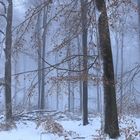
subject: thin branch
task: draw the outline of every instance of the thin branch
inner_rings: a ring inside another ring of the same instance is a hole
[[[0,16],[4,17],[4,18],[7,22],[7,17],[3,14],[0,14]]]
[[[4,2],[0,1],[0,4],[3,5],[4,9],[4,13],[6,14],[6,6]]]
[[[58,65],[62,64],[60,63],[58,63],[54,65],[51,64],[42,58],[44,62],[52,68],[63,71],[67,71],[76,72],[81,72],[87,70],[85,68],[81,70],[76,70],[65,68],[58,67]],[[96,61],[98,57],[97,55],[96,58],[95,57],[94,62],[89,65],[87,69],[90,70],[88,69],[92,68]]]
[[[0,28],[0,33],[2,33],[5,37],[5,34]]]
[[[33,10],[32,8],[32,14],[28,17],[21,23],[14,28],[13,31],[15,31],[15,30],[23,25],[29,20],[29,21],[41,11],[50,3],[47,2],[43,2],[45,3],[42,3],[34,8]]]
[[[33,16],[35,16],[39,13],[47,6],[48,6],[49,3],[47,2],[45,2],[43,3],[38,6],[37,6],[33,9],[31,10],[33,11],[31,15],[28,17],[21,23],[12,30],[15,31],[15,30],[23,25],[28,21],[27,25],[29,26],[30,21],[35,17]],[[49,20],[44,26],[49,25],[51,21],[55,19],[65,8],[71,5],[74,0],[67,5],[58,11],[57,14],[56,14],[50,19]],[[45,28],[43,26],[39,29],[42,30],[40,29]],[[26,29],[28,28],[27,26]]]
[[[66,71],[77,72],[81,72],[86,70],[84,69],[80,70],[76,70],[64,68],[59,67],[57,66],[61,64],[59,63],[53,65],[49,63],[46,61],[44,62],[50,66],[44,68],[31,70],[17,73],[13,74],[12,75],[12,76],[16,76],[24,74],[32,73],[44,70],[45,69],[54,68],[51,70],[57,69],[62,71]],[[93,63],[92,63],[88,66],[88,70],[93,67],[93,66],[98,58],[98,56],[96,56]]]

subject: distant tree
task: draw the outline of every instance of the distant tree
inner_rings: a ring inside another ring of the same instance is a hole
[[[112,54],[110,37],[108,20],[107,13],[106,5],[104,0],[96,0],[96,4],[97,8],[101,13],[99,17],[98,28],[99,31],[100,47],[103,60],[103,80],[104,92],[104,96],[105,120],[105,124],[104,129],[105,133],[109,134],[110,138],[115,138],[119,136],[118,117],[117,113],[116,96],[115,86],[114,75],[114,71]]]
[[[41,11],[38,15],[37,20],[35,31],[36,44],[38,51],[38,71],[39,69],[38,74],[38,109],[40,109],[41,105],[41,99],[40,101],[41,97],[41,94],[42,82],[41,78],[42,80],[41,69],[40,71],[41,67],[41,61],[42,63],[41,59],[40,54],[41,56],[41,48],[42,50],[41,46],[42,42],[41,41],[41,34],[40,36],[41,32],[40,34],[41,22]]]
[[[46,6],[45,3],[42,1],[37,0],[35,1],[30,1],[32,5],[33,4],[35,7],[42,7],[40,6],[44,5],[42,9],[40,8],[40,9],[37,14],[37,18],[36,21],[37,19],[35,30],[35,42],[37,47],[38,57],[38,108],[40,109],[44,109],[45,107],[45,76],[46,78],[45,73],[45,65],[46,61],[45,63],[46,51],[46,38],[48,23],[47,25],[49,5],[51,1],[46,2]]]
[[[45,68],[44,70],[45,66],[45,62],[44,59],[45,61],[46,51],[46,34],[48,25],[47,24],[47,20],[48,12],[47,14],[48,10],[48,7],[45,7],[43,11],[43,28],[42,43],[42,50],[41,54],[42,62],[42,69],[41,73],[42,79],[41,78],[42,82],[41,92],[40,107],[42,109],[44,109],[45,105]]]

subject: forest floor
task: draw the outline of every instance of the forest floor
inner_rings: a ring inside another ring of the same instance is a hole
[[[0,129],[0,140],[109,140],[108,136],[104,135],[101,130],[101,117],[97,115],[92,116],[91,115],[89,119],[89,123],[87,126],[83,126],[80,117],[76,117],[72,118],[67,116],[64,114],[58,115],[57,113],[57,117],[51,117],[53,116],[45,117],[41,117],[44,119],[40,120],[42,119],[32,118],[33,114],[25,117],[25,116],[15,121],[14,122],[12,129],[4,131],[5,126],[2,121],[2,119],[1,118]],[[124,116],[120,118],[119,119],[120,128],[120,132],[121,136],[117,139],[120,140],[140,140],[140,118],[138,118],[130,116]]]

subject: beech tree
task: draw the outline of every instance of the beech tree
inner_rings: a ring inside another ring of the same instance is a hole
[[[117,113],[116,96],[115,86],[114,73],[113,61],[112,54],[110,37],[108,20],[107,13],[106,4],[104,0],[96,0],[96,4],[97,8],[101,13],[98,20],[98,26],[100,43],[100,47],[103,60],[103,77],[104,95],[104,103],[105,113],[104,111],[105,116],[104,128],[105,133],[109,134],[110,138],[115,138],[119,136],[118,117]]]
[[[82,29],[82,39],[83,55],[83,70],[84,68],[83,75],[83,93],[82,91],[83,95],[83,125],[87,125],[88,123],[88,70],[87,65],[88,61],[87,56],[87,36],[88,32],[87,21],[87,4],[86,0],[81,0],[81,13]]]
[[[12,0],[7,0],[8,2],[7,15],[6,17],[7,21],[6,19],[7,23],[6,28],[5,43],[5,99],[6,115],[6,121],[9,121],[12,117],[12,102],[11,95],[12,97],[11,92],[11,58],[12,42],[12,25],[13,9],[13,4]]]
[[[139,26],[140,26],[140,1],[138,0],[138,14]],[[139,28],[139,42],[140,40],[140,27]],[[140,48],[139,46],[139,50],[140,52]]]

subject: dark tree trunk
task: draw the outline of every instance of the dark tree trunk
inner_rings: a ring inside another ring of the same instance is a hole
[[[83,75],[83,99],[82,97],[83,101],[83,125],[87,125],[88,123],[88,73],[87,62],[88,64],[87,55],[87,0],[81,0],[81,12],[82,28],[82,38],[83,54],[83,70],[84,68]]]
[[[11,120],[12,116],[12,107],[11,92],[11,56],[12,40],[12,23],[13,9],[13,5],[12,0],[8,0],[7,18],[6,34],[5,49],[5,60],[6,58],[5,62],[6,60],[5,65],[5,99],[6,115],[6,121],[7,121]]]
[[[110,37],[109,28],[108,22],[107,13],[105,2],[104,0],[96,0],[96,5],[98,9],[101,13],[99,18],[99,22],[98,25],[100,42],[101,52],[103,60],[103,72],[104,72],[103,76],[104,94],[104,99],[105,117],[105,124],[104,129],[105,133],[109,134],[110,138],[115,138],[119,136],[118,118],[116,100],[115,82],[114,79],[114,71],[112,54]]]
[[[140,41],[140,0],[138,0],[138,14],[139,26],[139,43]],[[139,55],[140,53],[140,42],[139,44]]]

